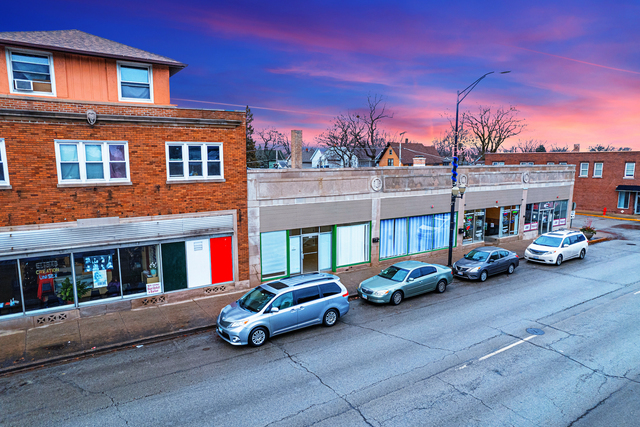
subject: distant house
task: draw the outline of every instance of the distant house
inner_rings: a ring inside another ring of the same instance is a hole
[[[380,147],[378,148],[366,150],[361,148],[354,149],[354,153],[358,159],[358,167],[373,167],[377,166],[377,163],[379,158],[383,152],[385,148]],[[375,154],[373,159],[368,155],[373,149]]]
[[[302,149],[302,168],[320,168],[324,166],[323,161],[323,150],[317,148],[311,147],[307,147]]]
[[[288,156],[283,152],[279,150],[265,150],[258,149],[256,152],[256,156],[260,163],[260,168],[277,168],[288,167]]]
[[[344,147],[332,147],[327,149],[326,149],[322,155],[322,167],[332,168],[353,167],[358,167],[359,163],[359,159],[355,153]]]
[[[428,165],[432,166],[446,164],[445,159],[441,157],[434,146],[428,146],[418,143],[388,143],[378,158],[378,166],[384,167],[389,166],[417,166]]]

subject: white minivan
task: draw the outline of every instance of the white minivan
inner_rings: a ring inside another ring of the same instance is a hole
[[[552,232],[546,233],[538,237],[533,243],[529,245],[525,251],[525,260],[560,265],[565,260],[576,258],[584,259],[588,250],[588,241],[582,232],[578,231],[564,230],[560,230]]]

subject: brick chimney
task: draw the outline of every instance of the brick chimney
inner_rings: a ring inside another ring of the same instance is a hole
[[[414,157],[413,160],[413,166],[426,166],[426,158],[422,157]]]
[[[580,150],[580,144],[574,144],[574,147],[572,151],[575,152],[579,152]]]
[[[298,169],[302,169],[302,130],[291,130],[291,168]]]

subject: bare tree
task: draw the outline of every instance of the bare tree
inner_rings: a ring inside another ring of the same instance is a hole
[[[386,105],[383,101],[383,95],[367,95],[368,111],[361,116],[356,114],[359,123],[363,128],[364,137],[358,140],[357,145],[361,152],[373,162],[374,162],[380,149],[382,149],[390,140],[390,135],[385,131],[380,129],[381,122],[385,119],[393,118],[393,113],[389,112]]]
[[[464,123],[459,123],[458,132],[458,152],[459,164],[468,163],[473,163],[479,158],[479,153],[475,137],[468,129],[464,127]],[[449,115],[443,115],[449,121],[449,128],[442,137],[433,140],[433,144],[440,156],[449,158],[453,157],[453,148],[455,144],[455,116]]]
[[[550,152],[568,152],[568,146],[565,146],[567,145],[561,147],[556,145],[552,145],[549,151]]]
[[[593,151],[592,152],[596,151],[600,152],[603,151],[607,152],[608,151],[631,151],[631,148],[627,147],[621,147],[617,148],[609,144],[605,146],[606,145],[600,144],[598,144],[594,146],[589,146],[589,151]]]
[[[288,136],[280,132],[274,128],[265,128],[257,132],[258,136],[262,143],[257,144],[257,157],[262,163],[262,167],[269,168],[269,161],[277,158],[281,148],[285,149],[285,154],[290,155],[290,144]]]
[[[517,117],[519,111],[515,107],[511,106],[507,109],[500,107],[493,112],[490,107],[486,107],[480,106],[478,113],[474,115],[468,112],[463,114],[462,122],[474,136],[474,143],[478,149],[480,156],[487,152],[496,152],[500,147],[508,138],[516,136],[520,134],[526,126],[523,119]]]
[[[316,141],[327,148],[325,155],[327,159],[331,164],[346,167],[355,166],[354,153],[355,149],[359,146],[359,142],[362,137],[362,133],[359,121],[354,119],[354,116],[348,114],[346,115],[341,115],[335,118],[330,128],[316,137]]]

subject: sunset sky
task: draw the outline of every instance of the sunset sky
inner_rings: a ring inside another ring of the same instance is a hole
[[[516,106],[528,125],[525,131],[506,145],[521,139],[536,139],[561,146],[580,143],[583,148],[600,143],[640,149],[640,1],[537,1],[533,2],[435,1],[298,1],[294,2],[214,1],[49,1],[29,1],[28,14],[20,1],[3,4],[0,31],[19,31],[77,29],[169,57],[190,65],[171,79],[172,102],[183,107],[238,109],[251,105],[256,129],[272,126],[283,132],[302,128],[305,142],[313,143],[313,138],[327,128],[335,115],[365,107],[367,94],[382,94],[394,116],[383,127],[393,133],[405,132],[410,140],[430,144],[448,126],[444,115],[455,113],[456,94],[486,72],[508,70],[512,73],[490,75],[477,86],[460,107],[474,111],[480,106]]]

